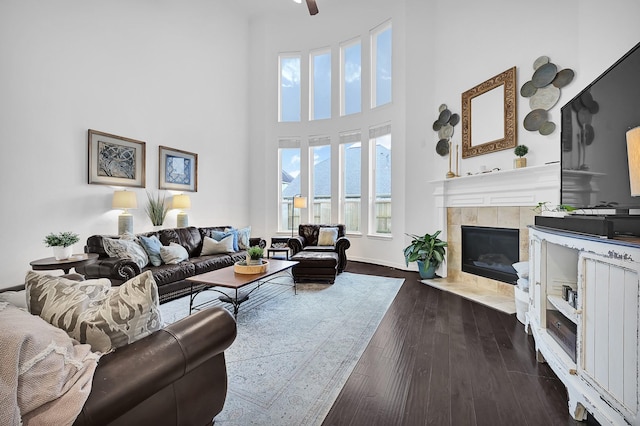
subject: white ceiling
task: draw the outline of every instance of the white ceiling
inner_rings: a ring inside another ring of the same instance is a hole
[[[233,4],[239,10],[245,13],[249,16],[272,14],[276,14],[280,15],[287,14],[309,16],[307,5],[305,0],[302,0],[301,4],[296,3],[292,0],[230,0]],[[322,12],[322,4],[324,0],[317,0],[317,2],[320,13]]]

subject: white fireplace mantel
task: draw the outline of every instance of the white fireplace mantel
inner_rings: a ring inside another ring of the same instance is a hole
[[[450,207],[498,206],[534,206],[542,202],[548,202],[552,207],[560,203],[560,163],[553,163],[538,166],[534,166],[510,170],[496,171],[429,182],[434,188],[435,207],[439,209]]]

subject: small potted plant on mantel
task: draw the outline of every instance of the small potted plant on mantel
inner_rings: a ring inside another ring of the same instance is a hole
[[[514,160],[514,168],[521,168],[526,167],[527,163],[525,156],[528,152],[528,147],[525,145],[519,145],[515,147],[514,152],[516,156],[518,156],[519,157]]]
[[[445,260],[445,248],[448,243],[437,238],[441,231],[437,231],[433,234],[427,233],[421,236],[410,234],[405,234],[413,238],[410,245],[403,250],[407,267],[410,262],[417,262],[421,279],[430,279],[435,277],[435,269]]]
[[[47,247],[52,247],[55,259],[58,260],[64,260],[68,259],[72,256],[73,252],[72,246],[79,241],[79,236],[75,233],[67,231],[68,232],[51,233],[44,237],[44,242]]]

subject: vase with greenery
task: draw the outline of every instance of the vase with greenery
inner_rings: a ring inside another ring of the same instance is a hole
[[[445,260],[445,248],[448,243],[437,238],[442,231],[437,231],[433,234],[426,233],[422,236],[410,234],[405,234],[412,237],[411,244],[403,250],[407,267],[410,262],[417,262],[421,278],[428,279],[435,277],[435,269]]]
[[[80,240],[78,234],[72,232],[66,231],[67,232],[51,233],[45,236],[44,241],[46,247],[52,247],[55,259],[58,260],[62,260],[69,259],[72,255],[72,246]]]
[[[262,259],[264,255],[264,249],[258,246],[252,246],[247,249],[247,256],[246,263],[249,265],[262,265]]]
[[[518,157],[514,162],[514,168],[519,168],[526,167],[526,158],[523,157],[528,153],[528,147],[525,145],[519,145],[515,147],[514,152],[517,157],[518,155]]]
[[[162,225],[166,217],[169,207],[164,194],[161,196],[159,193],[154,197],[151,193],[147,192],[148,201],[145,210],[151,221],[154,227],[158,227]]]

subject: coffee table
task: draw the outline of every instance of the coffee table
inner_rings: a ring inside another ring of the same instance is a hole
[[[219,299],[223,302],[232,304],[234,317],[236,317],[241,304],[249,299],[249,295],[263,284],[269,282],[273,276],[294,266],[299,262],[274,259],[269,259],[269,266],[267,272],[256,274],[241,274],[234,272],[234,265],[187,278],[191,285],[190,292],[190,299],[189,314],[191,314],[195,297],[203,291],[209,290],[217,292],[221,294]],[[239,289],[258,282],[258,285],[245,294],[240,294]],[[203,284],[206,286],[194,291],[194,285]],[[227,292],[217,289],[216,287],[231,289],[231,292]],[[294,291],[296,291],[295,282],[294,283]]]

